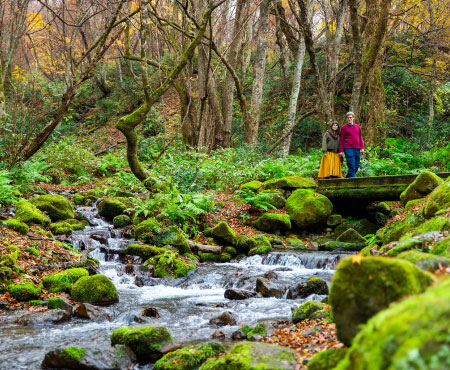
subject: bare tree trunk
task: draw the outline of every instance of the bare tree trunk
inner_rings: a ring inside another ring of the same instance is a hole
[[[351,100],[350,105],[350,110],[354,112],[359,112],[359,103],[361,91],[362,79],[362,46],[360,25],[358,11],[358,7],[357,0],[349,0],[350,21],[352,30],[353,44],[354,69],[353,80],[353,84]]]
[[[295,68],[289,104],[288,115],[286,125],[284,129],[283,134],[288,133],[284,139],[281,144],[281,152],[284,158],[289,152],[291,142],[292,134],[292,128],[295,124],[295,120],[297,107],[298,97],[300,89],[303,63],[305,55],[306,50],[305,41],[303,35],[301,35],[299,45],[297,48],[297,60]]]
[[[222,111],[224,126],[224,138],[223,136],[224,146],[229,146],[229,142],[232,128],[232,111],[234,91],[234,80],[231,72],[227,70],[222,94]],[[243,32],[242,27],[242,16],[244,5],[249,0],[237,0],[235,17],[231,42],[229,49],[228,63],[234,68],[236,66],[238,50]]]
[[[246,143],[253,147],[257,142],[260,117],[260,109],[262,101],[262,97],[265,69],[266,61],[267,39],[267,34],[269,15],[270,4],[271,0],[262,0],[260,6],[259,27],[257,39],[256,41],[257,47],[255,58],[255,74],[253,82],[251,104],[249,121],[244,124],[246,124],[245,131]]]

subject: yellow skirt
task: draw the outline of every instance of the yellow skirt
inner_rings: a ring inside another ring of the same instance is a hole
[[[320,178],[326,178],[332,176],[338,177],[342,177],[341,168],[341,163],[339,153],[327,152],[327,155],[322,157],[320,168],[318,176]]]

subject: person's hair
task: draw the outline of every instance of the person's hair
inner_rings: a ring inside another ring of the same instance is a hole
[[[350,111],[346,113],[346,117],[350,115],[352,115],[354,118],[355,116],[354,112]]]
[[[339,121],[332,121],[330,124],[329,129],[329,133],[336,139],[340,132],[340,126],[338,122]],[[338,127],[336,131],[335,130],[334,132],[332,128],[334,124],[335,126],[335,123]]]

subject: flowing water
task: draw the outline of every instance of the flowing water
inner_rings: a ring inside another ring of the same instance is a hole
[[[312,276],[317,276],[330,281],[337,263],[342,255],[328,252],[273,252],[265,256],[257,255],[232,263],[215,263],[201,264],[185,277],[177,279],[166,278],[156,279],[137,272],[141,279],[136,286],[136,276],[125,273],[124,266],[116,252],[125,248],[132,240],[122,237],[121,233],[106,222],[98,217],[95,207],[82,207],[77,210],[82,212],[91,225],[84,230],[73,232],[72,241],[75,248],[83,249],[88,248],[93,250],[89,255],[100,260],[100,273],[110,278],[118,289],[120,302],[107,308],[112,312],[113,317],[112,321],[95,322],[76,318],[64,323],[35,326],[25,326],[13,323],[0,315],[0,369],[39,369],[45,354],[52,349],[70,346],[103,347],[109,344],[109,336],[114,329],[124,326],[136,324],[136,318],[143,318],[140,314],[143,308],[152,307],[157,308],[160,318],[144,318],[147,323],[167,327],[177,342],[184,343],[210,339],[213,333],[220,328],[229,338],[232,332],[238,329],[239,325],[217,328],[209,323],[210,319],[226,311],[232,312],[237,318],[237,324],[254,325],[259,322],[269,322],[291,319],[292,307],[296,307],[306,300],[319,300],[324,297],[313,295],[305,299],[290,300],[282,298],[252,298],[240,301],[224,299],[224,291],[229,288],[238,288],[254,290],[256,278],[270,271],[275,272],[278,281],[287,286],[303,281]]]

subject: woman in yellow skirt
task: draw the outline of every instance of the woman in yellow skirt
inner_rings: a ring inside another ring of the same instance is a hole
[[[322,158],[318,177],[321,178],[342,177],[341,168],[341,162],[339,154],[339,133],[340,129],[339,125],[337,121],[333,121],[330,126],[329,130],[326,131],[323,137],[322,144],[323,157]]]

